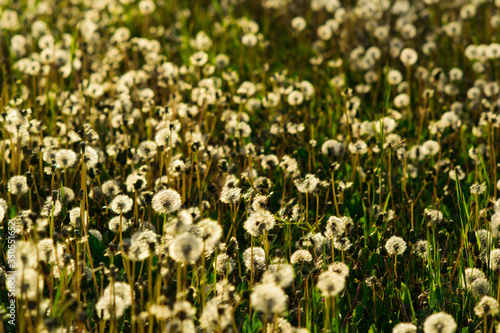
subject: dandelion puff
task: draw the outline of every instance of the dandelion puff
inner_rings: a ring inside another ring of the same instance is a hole
[[[42,294],[44,285],[43,276],[36,270],[32,268],[24,268],[22,272],[23,278],[20,278],[20,274],[16,275],[15,282],[15,293],[24,297],[28,300],[37,300],[38,293]],[[14,292],[14,291],[10,283],[7,283],[7,288],[10,292]],[[38,286],[36,285],[38,280]]]
[[[345,263],[341,262],[335,262],[328,267],[328,271],[333,272],[340,274],[346,278],[349,276],[349,268]]]
[[[389,255],[393,256],[396,255],[400,255],[404,253],[406,249],[406,243],[401,237],[393,236],[386,242],[386,243],[385,247]]]
[[[202,239],[191,234],[186,232],[174,238],[172,242],[169,247],[169,252],[171,257],[177,262],[184,263],[197,261],[201,255],[203,250],[203,243]]]
[[[464,272],[464,277],[461,278],[462,285],[470,289],[471,284],[476,280],[479,279],[485,279],[485,275],[484,274],[480,269],[474,268],[466,268]]]
[[[9,179],[7,186],[9,192],[13,195],[23,195],[27,193],[28,191],[27,178],[24,176],[14,176]]]
[[[426,260],[428,255],[430,252],[430,248],[428,243],[427,240],[419,240],[415,245],[414,249],[414,253],[418,255],[417,256],[425,260]]]
[[[231,311],[229,306],[221,304],[220,303],[219,299],[215,298],[207,302],[200,318],[200,323],[201,327],[210,331],[224,331],[231,323]]]
[[[498,237],[499,230],[500,224],[500,212],[497,212],[491,215],[491,224],[490,222],[491,233],[493,237]]]
[[[267,204],[268,198],[267,196],[263,195],[257,195],[253,200],[252,204],[252,208],[256,211],[263,210],[265,210]]]
[[[489,294],[491,287],[491,286],[487,279],[483,278],[479,278],[472,282],[470,286],[470,289],[474,297],[482,297]]]
[[[298,329],[294,330],[293,326],[285,319],[281,317],[277,319],[276,324],[277,322],[277,327],[275,327],[275,323],[268,323],[267,326],[267,332],[272,332],[289,333],[293,332],[296,333],[300,333],[302,332]],[[305,331],[310,332],[307,329]]]
[[[338,238],[334,238],[334,248],[338,250],[345,251],[349,250],[352,245],[351,241],[346,237]]]
[[[46,217],[57,216],[61,213],[62,209],[62,205],[60,201],[58,200],[54,201],[52,197],[51,196],[46,198],[46,200],[43,208],[41,214],[42,217]]]
[[[170,163],[169,170],[170,175],[175,178],[179,177],[186,169],[186,166],[184,162],[180,160],[175,160]]]
[[[173,308],[173,317],[174,317],[181,320],[182,321],[192,321],[196,311],[192,304],[186,301],[179,301],[177,302],[176,302]]]
[[[101,232],[95,229],[91,229],[87,232],[93,236],[100,242],[102,242],[102,236]]]
[[[178,235],[190,231],[193,227],[193,218],[191,214],[186,210],[181,210],[177,213],[177,217],[172,219],[168,223],[164,225],[164,230],[167,234],[172,235]]]
[[[286,288],[292,284],[294,276],[294,270],[292,265],[288,264],[276,264],[274,265],[270,265],[268,270],[264,274],[262,282],[265,284],[268,283],[273,283],[283,288]]]
[[[120,216],[116,216],[112,218],[111,218],[109,222],[108,223],[108,227],[110,231],[116,232],[119,230],[120,224]],[[126,231],[132,223],[132,221],[123,217],[122,218],[122,232]]]
[[[218,244],[222,235],[222,227],[215,221],[208,219],[204,219],[194,226],[191,231],[193,234],[201,238],[205,244],[205,255],[207,256],[211,255]]]
[[[252,250],[253,252],[253,267],[254,271],[257,271],[264,270],[265,266],[265,252],[263,248],[259,247],[253,247],[253,249],[251,248],[246,249],[243,253],[243,259],[245,266],[249,271],[251,270],[252,262]]]
[[[6,200],[2,198],[0,198],[0,206],[5,210],[3,211],[8,212],[8,205]]]
[[[472,195],[479,195],[483,193],[487,190],[487,186],[485,181],[481,184],[480,184],[476,182],[472,186],[471,184],[470,190]]]
[[[145,159],[149,159],[154,157],[157,153],[157,143],[153,141],[144,141],[142,142],[141,142],[137,150],[137,154],[141,157]]]
[[[483,250],[489,247],[493,242],[491,234],[489,231],[482,229],[477,231],[476,232],[476,237],[479,242],[480,245],[482,250]]]
[[[275,219],[272,213],[268,211],[264,210],[259,210],[251,213],[246,221],[245,220],[244,226],[245,230],[253,236],[258,237],[262,235],[266,232],[274,228],[275,224]]]
[[[235,260],[232,258],[226,253],[222,253],[218,255],[217,254],[217,259],[216,266],[218,271],[223,273],[223,274],[227,275],[231,274],[235,267]]]
[[[329,157],[335,157],[342,156],[344,153],[344,143],[339,141],[330,139],[324,142],[321,149],[322,154]]]
[[[170,307],[163,305],[153,304],[149,309],[149,313],[154,316],[159,320],[165,320],[169,319],[172,315],[172,313]]]
[[[325,271],[319,275],[317,285],[318,289],[320,289],[324,297],[333,297],[337,296],[340,292],[344,290],[346,282],[346,280],[344,276],[335,272]]]
[[[182,204],[182,200],[180,194],[176,191],[172,189],[165,189],[167,190],[162,190],[155,194],[152,199],[152,207],[157,213],[162,214],[169,214],[176,211],[180,208]]]
[[[86,148],[85,146],[85,151],[83,159],[87,166],[87,168],[93,168],[97,165],[99,157],[95,149],[91,147],[87,146]]]
[[[95,307],[98,317],[105,320],[109,320],[112,316],[113,312],[117,319],[122,317],[125,311],[125,307],[123,303],[119,302],[120,299],[115,297],[114,303],[110,295],[107,295],[100,298],[98,302],[96,303]]]
[[[157,235],[154,231],[150,230],[145,230],[143,231],[139,231],[134,233],[131,238],[130,241],[129,255],[129,259],[133,261],[142,261],[150,257],[151,251],[151,245],[155,246],[157,242]]]
[[[476,306],[475,305],[474,311],[477,316],[483,318],[481,317],[490,316],[495,316],[498,314],[499,310],[499,305],[496,299],[492,297],[488,296],[484,296]]]
[[[61,194],[63,202],[67,205],[65,206],[67,206],[75,200],[75,196],[74,192],[71,188],[67,187],[63,187],[62,193]]]
[[[282,288],[281,288],[275,284],[268,283],[266,284],[261,284],[255,287],[251,295],[250,294],[251,303],[254,307],[256,311],[259,311],[267,315],[272,314],[279,314],[286,311],[288,298]]]
[[[77,155],[74,151],[67,149],[61,149],[56,152],[55,156],[55,160],[59,168],[67,168],[72,167],[76,164],[78,156]]]
[[[113,197],[121,193],[120,183],[116,180],[107,180],[109,181],[105,181],[102,185],[102,191],[106,197]]]
[[[38,253],[38,260],[49,264],[55,264],[57,256],[63,255],[62,254],[63,250],[61,245],[59,243],[57,254],[56,253],[56,248],[52,239],[50,238],[47,238],[40,240],[37,245]]]
[[[110,208],[114,213],[119,214],[124,214],[128,212],[132,209],[133,204],[133,200],[129,197],[126,195],[119,195],[114,198],[110,204]]]
[[[298,180],[298,179],[294,181],[298,191],[302,193],[314,193],[320,184],[320,181],[315,175],[311,174],[307,174],[304,179],[303,181]]]
[[[310,252],[306,250],[296,250],[292,255],[290,259],[290,262],[293,264],[298,264],[300,265],[306,262],[310,263],[312,260],[312,256]]]
[[[434,314],[427,317],[424,323],[424,333],[452,333],[456,331],[457,325],[453,317],[445,312],[440,312]]]
[[[393,327],[392,333],[415,333],[417,332],[417,328],[414,324],[410,323],[400,323]]]
[[[413,49],[409,48],[404,48],[406,49],[403,49],[400,55],[400,59],[402,63],[406,66],[410,66],[414,65],[417,61],[418,60],[418,56],[417,52]]]
[[[5,211],[4,207],[0,205],[0,222],[2,222],[5,217]]]
[[[71,225],[76,228],[79,228],[81,224],[81,212],[80,207],[75,207],[68,212],[70,216],[70,225]],[[85,225],[89,224],[88,223],[88,216],[86,211],[85,213]]]
[[[466,175],[465,176],[465,172],[463,172],[460,166],[458,166],[451,170],[449,172],[449,176],[454,182],[456,179],[460,180],[464,179]]]
[[[135,173],[134,173],[127,176],[125,183],[128,192],[130,192],[141,191],[145,189],[147,185],[147,181],[145,177],[139,174]]]
[[[325,236],[330,239],[337,237],[341,237],[344,234],[346,225],[344,219],[336,217],[337,216],[332,216],[328,219],[326,227]]]
[[[101,297],[96,305],[96,310],[99,317],[107,320],[110,319],[113,312],[113,304],[116,312],[116,317],[120,318],[123,314],[126,309],[131,306],[132,300],[130,288],[128,284],[121,282],[116,282],[112,285],[109,285],[104,291],[103,296]],[[114,302],[112,296],[114,294]],[[113,287],[113,291],[111,290]]]
[[[227,204],[240,202],[241,196],[241,188],[235,187],[224,186],[223,190],[221,191],[220,200],[222,202]]]
[[[493,249],[490,254],[490,258],[489,267],[494,271],[498,270],[500,267],[500,249]],[[0,220],[1,222],[1,218]]]

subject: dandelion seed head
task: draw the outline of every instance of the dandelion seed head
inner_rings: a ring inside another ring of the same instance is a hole
[[[109,206],[110,209],[116,214],[124,214],[128,212],[132,209],[133,203],[133,201],[129,196],[120,194],[115,197],[111,202]]]
[[[345,219],[336,217],[337,216],[332,216],[328,219],[326,227],[325,236],[329,239],[335,238],[336,237],[340,237],[344,235],[346,226]]]
[[[90,234],[96,238],[99,242],[102,242],[103,237],[102,236],[101,232],[95,229],[89,229],[89,234]]]
[[[179,210],[182,204],[182,200],[180,194],[176,191],[172,189],[165,189],[167,190],[162,190],[158,192],[153,196],[152,201],[152,207],[154,211],[160,214],[169,214]]]
[[[294,270],[292,265],[288,264],[273,264],[275,265],[270,265],[268,270],[264,274],[262,281],[263,284],[270,283],[274,283],[282,288],[286,288],[292,284],[294,276]]]
[[[288,299],[283,289],[275,284],[271,283],[261,284],[255,287],[250,297],[252,304],[255,308],[256,311],[259,311],[267,315],[270,314],[279,314],[286,311]]]
[[[295,329],[286,319],[282,318],[278,318],[276,321],[277,327],[275,327],[275,323],[268,323],[267,326],[267,332],[291,333],[293,332],[296,333],[303,333],[305,332],[300,332],[299,329]]]
[[[345,150],[344,147],[344,143],[339,141],[330,139],[330,140],[325,141],[322,146],[321,149],[322,154],[331,158],[334,157],[338,157],[343,155]]]
[[[157,153],[157,144],[153,141],[144,141],[142,142],[141,142],[137,150],[138,155],[143,158],[145,159],[149,159],[154,157]]]
[[[150,257],[151,251],[151,245],[154,244],[153,248],[157,244],[157,240],[158,236],[154,231],[150,230],[145,230],[141,231],[138,231],[133,234],[130,240],[130,247],[128,253],[129,259],[133,261],[142,261]]]
[[[169,252],[171,257],[177,262],[185,263],[197,261],[201,255],[203,250],[203,243],[202,239],[191,234],[186,232],[174,238],[172,242],[169,247]]]
[[[235,203],[239,202],[241,198],[241,188],[235,187],[224,186],[223,190],[221,192],[220,198],[221,202],[228,204]]]
[[[320,184],[320,181],[315,175],[311,174],[307,174],[303,180],[303,181],[298,180],[298,179],[294,182],[296,187],[299,192],[304,193],[311,193],[315,192]]]
[[[49,217],[53,216],[55,217],[59,215],[61,213],[62,209],[62,205],[60,201],[58,200],[54,201],[52,197],[47,197],[45,203],[41,212],[41,216],[44,217]]]
[[[83,158],[87,168],[94,168],[98,164],[99,158],[97,151],[93,148],[89,146],[86,146],[85,149],[84,157]]]
[[[325,271],[319,275],[317,285],[321,292],[324,297],[334,297],[344,290],[346,283],[346,278],[342,275],[335,272]]]
[[[389,255],[393,256],[396,255],[400,255],[404,253],[406,249],[406,243],[401,237],[393,236],[392,236],[386,243],[385,247]]]
[[[492,297],[488,296],[483,296],[479,302],[475,305],[474,311],[475,313],[478,317],[483,318],[486,316],[495,316],[498,314],[499,310],[499,305],[496,299]]]
[[[105,196],[108,197],[114,197],[121,193],[121,189],[120,184],[117,180],[106,180],[102,185],[102,190]]]
[[[14,176],[9,179],[9,180],[7,184],[8,191],[13,195],[23,195],[27,193],[28,191],[27,178],[24,176]]]
[[[470,187],[471,195],[479,195],[483,193],[487,190],[487,186],[485,181],[481,184],[480,184],[476,182]]]
[[[61,149],[56,152],[55,156],[55,160],[59,168],[67,168],[72,167],[76,164],[78,156],[77,155],[74,151],[67,149]]]
[[[208,330],[215,331],[220,330],[224,331],[231,323],[231,312],[230,307],[222,303],[220,303],[219,299],[215,298],[208,301],[204,309],[200,318],[200,323],[203,328]]]
[[[127,189],[128,192],[132,192],[144,190],[147,186],[147,181],[145,177],[137,173],[133,173],[133,174],[128,175],[125,182]]]
[[[414,251],[417,255],[418,256],[423,259],[426,260],[428,255],[430,252],[430,248],[428,242],[425,240],[420,240],[415,244]]]
[[[15,291],[11,289],[10,284],[7,284],[9,292],[14,292],[18,295],[23,295],[26,299],[36,301],[39,293],[43,293],[44,287],[43,276],[37,272],[37,270],[30,268],[25,268],[23,271],[23,278],[15,278]]]
[[[205,255],[208,256],[214,251],[216,247],[219,243],[222,236],[222,228],[217,221],[214,221],[210,219],[204,219],[192,227],[191,232],[202,239],[205,245]]]
[[[335,238],[334,239],[334,248],[341,251],[346,251],[350,249],[352,245],[351,241],[346,237],[337,237]]]
[[[217,254],[217,259],[216,266],[218,271],[224,273],[222,274],[228,275],[232,273],[235,267],[235,260],[232,258],[226,253],[222,253],[218,255]]]
[[[410,323],[399,323],[393,327],[392,333],[415,333],[417,332],[417,328],[414,324]]]
[[[243,261],[248,271],[250,271],[252,266],[252,250],[253,252],[253,267],[254,271],[260,271],[264,270],[265,266],[265,254],[264,250],[260,247],[253,247],[253,249],[251,248],[246,249],[243,253]]]
[[[108,223],[108,227],[110,231],[116,232],[119,230],[120,224],[120,216],[116,216],[112,218],[111,218]],[[122,232],[126,231],[132,223],[132,221],[122,216]]]
[[[275,224],[275,219],[272,213],[266,210],[258,210],[253,212],[249,215],[247,220],[245,221],[244,226],[245,230],[253,236],[258,237],[264,234],[273,228]]]
[[[447,313],[443,312],[439,312],[434,314],[427,317],[424,323],[424,333],[452,333],[456,331],[457,325],[453,317]]]
[[[346,278],[349,276],[349,268],[345,263],[341,262],[334,262],[333,264],[329,265],[328,270],[328,271],[333,272],[340,274]]]
[[[310,252],[306,250],[298,250],[294,252],[290,258],[290,263],[294,264],[298,264],[301,265],[305,262],[306,262],[310,263],[312,260],[312,256]]]
[[[478,278],[471,283],[470,288],[471,291],[474,297],[482,297],[489,294],[491,287],[490,283],[484,278]]]

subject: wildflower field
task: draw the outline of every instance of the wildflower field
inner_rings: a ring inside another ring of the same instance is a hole
[[[500,0],[0,0],[0,318],[0,332],[133,332],[199,332],[290,333],[320,332],[405,333],[500,332],[499,312],[500,288],[500,183],[498,175],[500,141]]]

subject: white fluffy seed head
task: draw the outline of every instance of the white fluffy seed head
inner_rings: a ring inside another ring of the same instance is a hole
[[[445,312],[441,312],[428,316],[424,323],[424,333],[452,333],[456,331],[457,325],[453,317]]]
[[[165,189],[167,190],[162,190],[157,193],[153,196],[152,203],[152,207],[157,213],[162,214],[169,214],[176,211],[180,208],[182,204],[182,200],[180,194],[176,191],[172,189]]]
[[[393,236],[386,242],[386,243],[385,247],[389,255],[393,256],[396,255],[400,255],[404,253],[406,249],[406,243],[401,237]]]
[[[324,297],[334,297],[344,290],[346,284],[346,280],[344,276],[338,273],[329,271],[324,271],[326,272],[321,273],[318,279],[317,287],[320,289]]]

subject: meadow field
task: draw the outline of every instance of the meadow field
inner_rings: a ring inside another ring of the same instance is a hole
[[[500,0],[0,0],[0,317],[0,332],[57,333],[87,332],[178,333],[205,332],[282,333],[356,332],[367,333],[500,333],[500,206],[499,153],[500,139]]]

